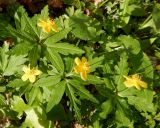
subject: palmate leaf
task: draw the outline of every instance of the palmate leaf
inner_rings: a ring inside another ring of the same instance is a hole
[[[26,128],[30,127],[39,128],[49,128],[52,126],[49,126],[49,122],[46,118],[46,116],[42,108],[38,106],[37,107],[31,108],[26,110],[25,112],[26,116],[25,120],[22,124],[21,128]]]
[[[21,98],[18,96],[13,96],[13,99],[11,103],[12,105],[12,109],[20,114],[18,115],[20,115],[25,111],[31,107],[26,104],[25,103],[22,98]]]
[[[47,4],[42,10],[41,13],[40,18],[45,19],[47,19],[49,15],[49,11],[48,6]]]
[[[53,44],[59,41],[65,37],[71,30],[71,28],[66,28],[62,30],[56,33],[55,33],[47,38],[44,42],[45,45],[46,43],[46,46],[51,47],[53,46],[51,45],[55,45]]]
[[[36,83],[35,82],[33,86],[36,87],[46,87],[55,85],[60,82],[61,78],[61,76],[59,75],[55,75],[57,76],[49,76],[39,79]]]
[[[129,36],[122,35],[118,37],[118,43],[123,44],[124,45],[126,50],[133,54],[138,54],[140,52],[141,48],[138,40],[137,40],[130,36]]]
[[[133,128],[133,123],[131,122],[131,118],[132,118],[131,114],[129,110],[129,107],[125,99],[119,98],[117,100],[117,107],[115,115],[115,119],[117,126],[117,128],[125,127],[129,127]]]
[[[65,55],[72,54],[80,54],[84,53],[84,51],[77,47],[72,44],[66,43],[55,43],[52,45],[48,45],[48,47],[52,47],[53,48],[58,52]]]
[[[145,112],[154,112],[155,110],[154,106],[153,101],[154,92],[152,91],[153,81],[152,81],[154,76],[154,72],[152,64],[150,60],[146,54],[145,53],[141,53],[134,57],[136,58],[132,57],[132,62],[134,66],[133,67],[132,72],[140,73],[141,77],[142,75],[142,80],[146,82],[148,84],[148,88],[150,89],[142,89],[140,92],[138,89],[138,91],[132,88],[127,90],[123,92],[121,92],[122,94],[123,95],[128,98],[128,100],[129,104],[134,105],[137,110]]]
[[[18,55],[16,56],[20,55],[24,55],[29,53],[28,52],[32,49],[34,45],[33,44],[29,42],[23,41],[24,42],[20,42],[20,43],[15,45],[11,50],[11,54]]]
[[[128,98],[128,103],[135,106],[136,109],[141,112],[143,111],[144,112],[155,112],[155,110],[153,102],[153,98],[154,92],[150,90],[144,90],[137,92],[136,96],[130,96],[126,97]]]
[[[13,36],[17,38],[17,37],[24,40],[28,40],[27,41],[35,43],[35,38],[33,37],[27,32],[16,29],[15,29],[11,26],[7,26],[6,28],[6,32],[7,31]]]
[[[40,36],[38,32],[38,30],[36,26],[36,24],[34,24],[32,20],[25,14],[26,15],[22,15],[25,21],[26,21],[26,25],[27,29],[25,29],[26,31],[32,34],[32,37],[38,38]]]
[[[46,56],[48,60],[49,61],[50,61],[55,68],[62,74],[64,71],[64,64],[61,57],[54,49],[55,48],[47,48],[47,51]]]
[[[71,32],[77,37],[84,40],[90,40],[94,38],[95,38],[96,34],[97,34],[95,26],[94,28],[93,25],[91,25],[90,21],[91,19],[85,15],[81,14],[78,14],[78,15],[70,17],[69,21],[71,27],[72,26],[74,28]]]
[[[9,87],[15,88],[19,87],[26,86],[30,83],[27,81],[25,82],[21,80],[23,79],[15,79],[11,81],[6,85]]]
[[[139,73],[143,80],[144,81],[148,83],[148,87],[151,88],[152,88],[154,73],[154,71],[151,60],[149,58],[145,53],[141,52],[135,56],[130,56],[131,62],[132,60],[132,66],[133,64],[131,72],[135,73]]]
[[[69,98],[71,102],[71,105],[74,109],[76,117],[80,123],[81,121],[81,115],[79,107],[78,108],[77,103],[81,102],[76,98],[76,97],[74,93],[75,93],[74,89],[71,85],[67,83],[66,91],[67,95]]]
[[[124,75],[127,75],[129,70],[128,67],[128,61],[127,63],[128,58],[127,54],[125,53],[126,52],[122,53],[120,57],[120,62],[119,60],[118,65],[115,66],[116,73],[117,75],[115,77],[115,82],[117,86],[117,88],[119,91],[124,89],[125,87],[123,83],[124,79]]]
[[[14,16],[15,23],[16,27],[16,29],[19,29],[24,30],[26,23],[25,24],[23,17],[22,19],[22,15],[24,15],[25,14],[26,16],[26,12],[23,6],[21,6],[19,7],[18,8],[15,13]]]
[[[4,76],[8,76],[12,75],[18,71],[20,71],[22,67],[22,63],[23,65],[25,63],[27,59],[26,60],[25,55],[21,55],[19,56],[10,56],[9,61],[8,59],[8,64],[6,68],[3,73]]]
[[[46,111],[49,112],[56,104],[57,106],[59,102],[60,102],[65,91],[66,86],[66,82],[64,81],[59,82],[57,85],[56,84],[53,88],[52,92],[49,102],[48,100]]]
[[[99,103],[97,99],[86,89],[85,88],[82,84],[81,86],[81,83],[79,81],[75,80],[69,80],[70,85],[71,85],[77,90],[81,93],[89,100],[95,103]]]

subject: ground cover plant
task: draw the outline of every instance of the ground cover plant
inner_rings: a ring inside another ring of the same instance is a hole
[[[96,0],[92,1],[86,0],[64,0],[57,4],[49,0],[52,5],[44,4],[42,9],[38,10],[28,9],[26,5],[21,5],[18,1],[7,5],[5,8],[1,8],[0,17],[0,40],[1,44],[0,51],[0,127],[5,128],[13,128],[17,127],[28,128],[119,128],[148,128],[160,127],[160,59],[160,2],[155,0]],[[40,4],[43,1],[37,0]]]

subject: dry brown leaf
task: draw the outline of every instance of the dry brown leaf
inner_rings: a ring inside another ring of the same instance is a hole
[[[50,7],[57,8],[62,8],[64,4],[64,1],[62,0],[48,0],[47,2]]]

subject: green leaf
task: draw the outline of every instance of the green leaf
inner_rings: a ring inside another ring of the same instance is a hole
[[[46,111],[48,112],[56,105],[60,103],[58,102],[60,102],[65,91],[66,86],[66,82],[64,81],[59,82],[57,85],[54,86],[49,102],[48,101],[47,106]]]
[[[19,55],[21,56],[10,56],[9,60],[7,61],[9,61],[7,66],[3,73],[4,76],[8,76],[12,75],[18,71],[20,71],[22,67],[22,63],[23,65],[26,61],[26,58],[23,58],[26,56],[23,55]]]
[[[55,43],[59,41],[65,37],[71,30],[71,28],[66,28],[48,37],[44,42],[44,44],[48,45],[46,46],[51,46]]]
[[[32,108],[25,111],[26,115],[25,121],[23,122],[21,127],[24,128],[29,128],[27,127],[32,128],[49,128],[50,126],[49,127],[49,122],[46,118],[46,115],[44,113],[42,108],[38,107],[34,108]]]
[[[155,29],[155,25],[151,14],[150,14],[145,21],[141,24],[140,25],[139,29],[143,29],[149,27],[151,27]]]
[[[52,44],[46,46],[51,47],[53,48],[58,52],[65,55],[72,54],[82,54],[84,51],[77,47],[72,44],[66,43],[53,43],[55,44],[50,45]]]
[[[41,14],[41,18],[43,19],[47,19],[49,15],[49,12],[48,5],[47,5],[42,9]]]
[[[89,100],[95,103],[99,103],[97,99],[86,89],[85,88],[82,84],[81,86],[81,83],[79,81],[75,80],[69,80],[69,83],[80,92]]]
[[[50,61],[55,68],[61,73],[65,72],[64,71],[64,64],[60,55],[55,51],[54,52],[54,48],[47,48],[47,52],[46,56],[48,60],[49,61]]]
[[[47,114],[47,117],[48,119],[53,121],[60,120],[66,120],[66,116],[67,116],[65,112],[65,110],[62,104],[57,104],[59,105],[54,106],[51,111],[50,110]]]
[[[29,53],[29,59],[31,67],[36,67],[37,66],[37,62],[40,57],[41,51],[41,47],[40,46],[36,46],[34,47],[33,47],[31,51]]]
[[[12,106],[12,109],[17,112],[19,113],[20,116],[25,110],[26,110],[30,108],[29,106],[24,103],[23,99],[18,96],[13,96],[13,101],[11,102]]]
[[[101,78],[94,75],[88,75],[87,79],[87,83],[88,82],[92,84],[96,84],[94,85],[99,84],[103,84],[103,81],[100,79]]]
[[[33,47],[34,46],[30,43],[28,42],[22,42],[18,44],[17,44],[11,49],[11,53],[17,55],[18,56],[19,55],[23,55],[28,54],[28,53]]]
[[[89,60],[89,63],[91,68],[90,71],[91,69],[90,73],[91,72],[95,71],[96,68],[101,67],[101,65],[104,59],[104,56],[99,56],[101,57],[96,57],[91,60]]]
[[[102,103],[101,108],[102,109],[100,113],[99,112],[99,116],[103,119],[106,119],[108,115],[108,114],[112,113],[111,112],[114,108],[113,102],[115,101],[111,101],[114,99],[110,98],[109,99]]]
[[[6,87],[4,86],[0,86],[0,92],[5,92],[6,91]]]
[[[7,53],[9,50],[9,44],[5,43],[4,44],[2,48],[0,48],[0,69],[3,71],[6,69],[8,62],[9,55]]]
[[[35,43],[35,41],[36,41],[34,37],[32,37],[29,33],[16,29],[12,28],[14,27],[8,26],[6,27],[6,31],[7,31],[13,36],[17,38],[19,38],[30,42]]]
[[[16,88],[17,87],[26,86],[30,83],[26,82],[25,82],[20,79],[15,79],[11,81],[6,85],[9,87]]]
[[[157,3],[154,8],[152,13],[152,17],[157,30],[160,31],[160,23],[159,25],[160,17],[160,4],[158,3]]]
[[[36,83],[35,82],[33,86],[36,87],[44,87],[51,86],[55,85],[60,82],[61,78],[61,76],[59,75],[55,75],[57,76],[50,76],[43,78],[39,79]]]
[[[145,15],[145,11],[141,6],[134,4],[130,5],[127,7],[127,13],[134,16],[144,16]]]
[[[24,30],[26,23],[24,22],[24,18],[22,18],[22,14],[23,16],[25,14],[26,16],[26,12],[23,6],[22,6],[18,7],[18,8],[15,13],[14,16],[15,23],[16,25],[16,29],[19,29]]]
[[[130,120],[132,119],[130,119],[131,117],[130,113],[131,114],[130,112],[129,114],[129,107],[125,99],[123,99],[119,98],[117,102],[117,107],[115,115],[115,118],[117,125],[118,128],[125,127],[133,127],[133,125]]]
[[[138,40],[134,39],[133,37],[129,36],[121,35],[123,36],[119,36],[118,38],[118,42],[124,45],[127,51],[132,53],[133,54],[138,54],[140,52],[141,48]]]
[[[152,88],[154,73],[154,71],[151,60],[150,59],[145,53],[142,52],[137,55],[135,56],[130,56],[130,57],[132,61],[132,66],[133,64],[131,72],[136,73],[140,73],[140,76],[144,76],[142,78],[142,80],[148,83],[149,88]]]
[[[90,27],[94,25],[91,25],[90,20],[90,18],[85,15],[81,14],[80,15],[76,15],[75,17],[75,15],[71,17],[70,18],[70,26],[72,26],[74,28],[71,32],[77,37],[84,40],[90,40],[94,38],[95,38],[96,34],[97,34],[96,32],[96,28],[92,27]]]
[[[81,115],[80,110],[77,105],[77,101],[78,102],[80,101],[75,97],[74,92],[74,90],[72,86],[68,84],[67,85],[66,92],[71,102],[71,104],[74,108],[75,114],[79,122],[80,121],[81,123]]]
[[[65,63],[65,68],[66,72],[70,72],[68,73],[72,72],[72,71],[74,67],[74,59],[70,57],[66,57],[65,59],[64,57]]]
[[[40,89],[37,87],[31,87],[33,88],[29,91],[29,95],[28,104],[31,105],[32,105],[32,104],[36,98],[39,93],[40,95]]]
[[[33,21],[26,15],[22,15],[24,19],[26,22],[27,30],[25,31],[29,30],[27,31],[33,35],[30,36],[35,37],[39,37],[39,36],[37,28],[35,24],[33,24]]]
[[[120,57],[120,62],[117,63],[119,64],[115,66],[116,73],[117,75],[115,77],[115,82],[117,86],[118,91],[119,90],[123,90],[125,87],[123,83],[124,79],[124,75],[127,75],[129,71],[128,67],[128,63],[127,60],[128,62],[128,57],[126,53],[122,53]]]
[[[6,105],[6,101],[5,97],[1,94],[0,95],[0,104],[1,106]]]
[[[136,109],[141,112],[143,111],[144,112],[155,112],[155,110],[153,102],[153,98],[154,92],[150,90],[145,90],[147,89],[140,91],[135,94],[135,96],[128,96],[128,103],[135,106]]]

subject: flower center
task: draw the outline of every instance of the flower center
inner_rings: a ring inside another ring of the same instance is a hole
[[[34,75],[35,74],[35,70],[33,69],[32,68],[29,72],[29,75]]]

